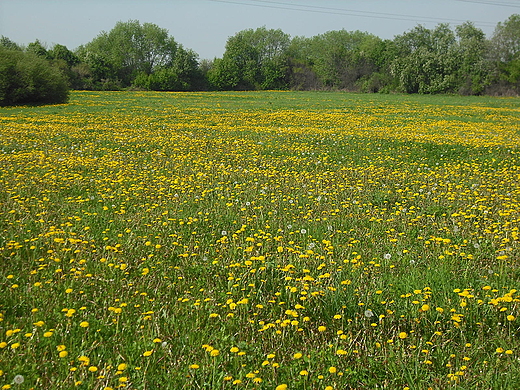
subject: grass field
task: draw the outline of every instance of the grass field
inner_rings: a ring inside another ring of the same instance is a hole
[[[520,98],[378,95],[300,92],[192,93],[74,92],[66,105],[0,108],[0,389],[338,389],[518,389],[520,375]]]

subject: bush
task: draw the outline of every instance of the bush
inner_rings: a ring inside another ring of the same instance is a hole
[[[0,106],[33,103],[42,103],[46,104],[63,103],[67,101],[69,94],[69,89],[66,76],[57,68],[52,66],[48,61],[32,53],[25,53],[0,47]]]

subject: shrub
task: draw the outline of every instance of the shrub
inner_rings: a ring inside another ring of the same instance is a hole
[[[69,89],[66,76],[57,68],[52,66],[48,61],[32,53],[25,53],[0,47],[0,106],[33,103],[40,103],[49,104],[66,102],[69,94]]]

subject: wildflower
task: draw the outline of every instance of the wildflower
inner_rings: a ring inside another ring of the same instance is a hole
[[[152,355],[153,351],[154,350],[147,350],[149,351],[145,351],[143,354],[144,357],[148,357],[148,356]]]
[[[81,356],[77,359],[81,362],[83,363],[81,364],[85,366],[89,365],[90,362],[90,358],[86,356]]]
[[[200,366],[197,364],[192,364],[188,367],[191,369],[198,369]]]
[[[330,368],[329,366],[329,370],[328,368],[329,373],[333,374],[337,372],[337,368],[333,366],[331,366]]]
[[[14,377],[13,382],[16,384],[20,384],[24,383],[24,378],[23,376],[18,374]]]
[[[219,355],[220,353],[218,349],[212,349],[214,350],[210,351],[210,356],[215,357]]]
[[[299,359],[303,356],[302,354],[298,352],[299,353],[296,353],[293,355],[294,359]]]
[[[326,327],[324,326],[319,326],[318,329],[319,332],[324,332],[326,329]]]
[[[82,327],[85,328],[89,326],[89,323],[86,321],[84,321],[79,324],[81,328]]]
[[[408,337],[408,334],[405,332],[400,332],[398,336],[400,339],[404,339]]]

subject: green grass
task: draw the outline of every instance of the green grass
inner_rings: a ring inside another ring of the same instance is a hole
[[[361,388],[418,389],[515,389],[520,381],[519,352],[519,256],[520,171],[519,154],[520,100],[483,97],[379,95],[297,92],[189,93],[75,92],[67,105],[3,108],[0,112],[0,387],[20,389],[39,388],[217,389],[238,388],[274,389],[285,383],[289,389]]]

